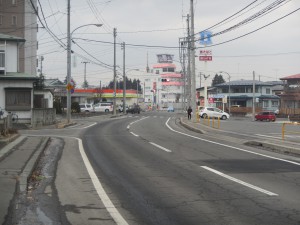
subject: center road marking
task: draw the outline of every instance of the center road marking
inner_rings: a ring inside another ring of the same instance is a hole
[[[137,137],[138,137],[140,136],[132,132],[130,132],[131,134]]]
[[[285,162],[299,166],[300,166],[300,163],[288,160],[275,157],[259,153],[244,149],[228,145],[217,142],[216,142],[201,138],[191,135],[178,131],[177,131],[170,127],[168,123],[170,119],[170,118],[166,121],[165,125],[172,131],[176,133],[190,137],[196,139],[206,142],[229,148],[245,152],[252,154],[257,155],[268,158],[276,160]]]
[[[130,123],[127,127],[128,131],[130,129],[130,125],[131,125],[145,119],[149,117],[149,116],[145,117],[144,117],[140,119]]]
[[[164,151],[168,152],[172,152],[172,151],[157,144],[152,142],[149,142],[150,144]]]
[[[258,187],[253,185],[240,180],[225,174],[219,171],[218,171],[206,166],[201,166],[201,168],[205,169],[214,173],[218,175],[223,177],[240,184],[246,186],[250,188],[258,191],[268,195],[271,196],[278,196],[278,194],[274,193]]]

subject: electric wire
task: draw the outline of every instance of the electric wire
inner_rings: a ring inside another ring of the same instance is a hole
[[[222,42],[215,44],[205,46],[207,47],[211,47],[220,45],[231,42],[244,37],[256,32],[273,24],[287,17],[300,10],[300,8],[299,8],[295,10],[275,20],[263,26],[252,31],[245,34],[239,36],[235,38]],[[206,48],[204,47],[196,47],[196,49],[202,48]]]

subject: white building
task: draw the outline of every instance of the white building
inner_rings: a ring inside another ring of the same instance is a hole
[[[173,55],[167,54],[157,54],[158,63],[152,66],[150,73],[148,73],[144,79],[144,100],[146,105],[157,107],[160,109],[164,109],[171,105],[178,109],[182,107],[183,85],[183,77],[181,73],[176,71],[176,66],[173,62]]]

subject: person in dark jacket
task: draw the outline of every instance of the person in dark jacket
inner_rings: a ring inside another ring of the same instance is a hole
[[[187,111],[188,113],[188,120],[190,120],[191,119],[192,109],[190,105]]]

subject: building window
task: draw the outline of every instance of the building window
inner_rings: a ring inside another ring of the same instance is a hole
[[[12,25],[15,26],[17,25],[17,16],[12,16]]]
[[[268,108],[269,106],[269,101],[263,101],[263,108]]]
[[[168,68],[168,72],[175,72],[175,69],[173,68]]]
[[[168,72],[168,68],[163,68],[163,72]]]
[[[3,23],[3,15],[0,15],[0,25],[4,24]],[[2,0],[0,0],[0,1],[1,1]]]
[[[6,89],[5,92],[5,108],[7,111],[20,110],[31,110],[31,89],[23,89],[19,88],[17,89]]]
[[[272,103],[272,107],[278,107],[279,106],[279,102],[277,101],[272,101],[271,105]]]
[[[0,68],[5,68],[5,54],[4,50],[0,50]]]
[[[159,70],[156,70],[156,74],[159,74]]]
[[[266,88],[266,94],[270,94],[270,88]]]

